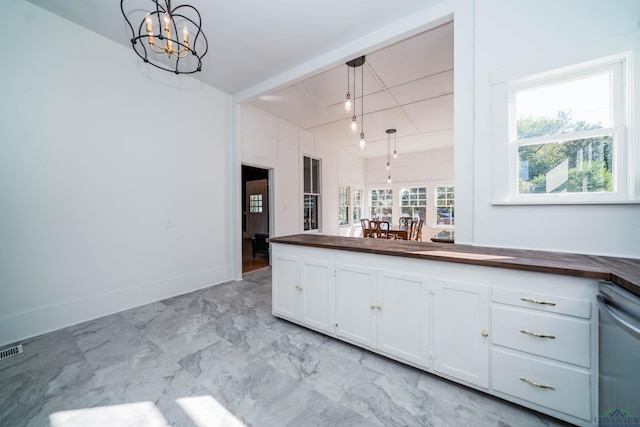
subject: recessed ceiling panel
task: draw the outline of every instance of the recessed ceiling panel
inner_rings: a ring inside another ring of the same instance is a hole
[[[445,71],[453,69],[453,23],[449,23],[406,40],[381,50],[368,56],[370,64],[387,87],[390,88]]]
[[[404,111],[412,120],[421,132],[430,132],[453,128],[453,94],[440,97],[434,98],[402,106]]]
[[[389,90],[391,94],[400,105],[403,105],[419,101],[453,93],[453,70],[451,70],[394,87]]]
[[[305,129],[326,123],[333,122],[342,118],[330,109],[325,108],[309,97],[294,86],[290,86],[272,94],[259,97],[252,102],[253,105],[279,117],[281,117],[301,128]]]

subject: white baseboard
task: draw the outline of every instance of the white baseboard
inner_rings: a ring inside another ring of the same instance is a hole
[[[230,268],[225,266],[204,271],[140,284],[84,298],[16,313],[0,317],[0,347],[69,326],[168,298],[231,280]]]

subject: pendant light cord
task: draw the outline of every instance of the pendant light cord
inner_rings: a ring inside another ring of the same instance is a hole
[[[364,113],[363,104],[364,94],[363,87],[363,83],[364,63],[360,66],[362,67],[361,74],[361,131],[364,136]],[[354,72],[355,74],[355,69]]]

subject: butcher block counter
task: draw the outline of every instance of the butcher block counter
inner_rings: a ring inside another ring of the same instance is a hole
[[[385,255],[485,266],[564,275],[611,281],[635,294],[640,296],[640,259],[635,259],[527,250],[481,247],[466,245],[379,239],[358,238],[311,234],[294,235],[271,238],[270,242],[321,248]]]

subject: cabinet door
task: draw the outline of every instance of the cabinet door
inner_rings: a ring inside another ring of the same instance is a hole
[[[376,305],[378,349],[395,356],[411,362],[426,365],[425,354],[424,350],[427,343],[423,342],[423,329],[428,324],[424,307],[428,295],[422,277],[415,275],[408,275],[396,272],[383,271],[378,274],[377,299]]]
[[[376,273],[369,269],[343,265],[338,265],[336,269],[336,314],[337,334],[341,337],[374,349],[376,345],[375,334],[375,319],[376,301],[375,297]]]
[[[272,280],[272,313],[296,320],[297,318],[297,301],[300,293],[298,277],[298,259],[282,255],[274,255],[273,261]]]
[[[434,354],[435,358],[434,369],[440,372],[481,387],[488,388],[489,358],[489,291],[488,286],[484,285],[440,279],[434,279]]]
[[[299,312],[301,321],[305,324],[317,330],[332,334],[334,333],[334,310],[335,306],[334,281],[334,263],[301,259],[300,261],[301,307]]]

